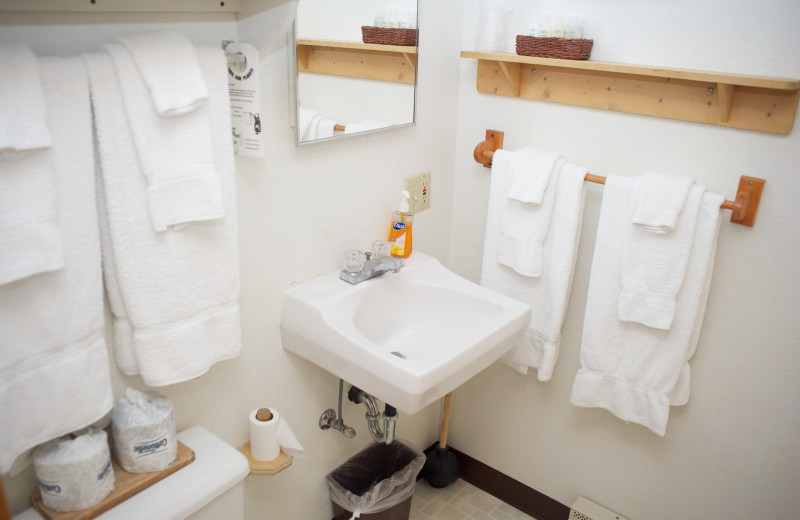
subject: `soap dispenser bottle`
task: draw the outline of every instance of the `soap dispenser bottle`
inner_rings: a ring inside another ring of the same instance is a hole
[[[408,258],[412,251],[412,233],[413,215],[408,212],[409,208],[408,199],[410,197],[409,192],[404,190],[403,192],[403,198],[400,202],[397,210],[393,212],[392,222],[388,238],[391,245],[391,255],[395,257]]]

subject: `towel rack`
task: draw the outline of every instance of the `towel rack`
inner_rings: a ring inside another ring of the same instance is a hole
[[[760,178],[745,176],[741,176],[734,201],[725,200],[720,207],[732,211],[730,222],[753,227],[758,210],[765,180]],[[483,164],[485,168],[490,168],[492,164],[492,159],[496,150],[502,149],[503,145],[504,133],[496,130],[486,130],[486,139],[479,143],[474,150],[473,156],[476,162]],[[586,173],[584,181],[605,185],[606,177],[598,175]]]

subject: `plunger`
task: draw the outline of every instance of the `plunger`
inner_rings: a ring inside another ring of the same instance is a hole
[[[460,475],[460,464],[457,456],[446,444],[446,440],[448,428],[449,418],[452,396],[452,392],[444,396],[444,401],[439,441],[438,445],[427,450],[426,455],[426,461],[422,470],[422,475],[429,483],[433,488],[443,488],[457,480]]]

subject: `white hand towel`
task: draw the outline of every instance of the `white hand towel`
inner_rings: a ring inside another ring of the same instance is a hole
[[[51,153],[57,199],[58,223],[66,261],[63,269],[0,286],[0,440],[0,472],[6,473],[13,465],[17,470],[25,466],[23,454],[38,444],[92,424],[111,410],[113,399],[107,351],[103,333],[104,317],[99,238],[96,215],[91,111],[86,70],[79,58],[41,58],[43,90],[47,104],[48,124],[53,142]]]
[[[654,233],[668,233],[675,229],[679,215],[683,210],[691,187],[694,183],[694,179],[684,176],[679,176],[648,172],[643,176],[641,189],[638,196],[638,204],[632,221],[635,225]]]
[[[127,35],[116,40],[127,47],[150,93],[154,107],[159,115],[168,117],[181,115],[195,110],[207,102],[209,93],[201,72],[195,48],[186,36],[176,31],[159,30],[146,33]]]
[[[238,298],[239,292],[238,235],[233,149],[230,137],[230,118],[224,53],[220,48],[197,48],[203,75],[209,89],[208,109],[211,121],[214,163],[223,191],[226,218],[197,223],[176,233],[156,233],[149,220],[146,181],[139,164],[131,130],[122,102],[121,88],[111,59],[103,52],[84,56],[89,68],[100,158],[106,221],[102,222],[105,280],[115,324],[115,341],[119,368],[127,374],[140,374],[147,385],[161,386],[182,382],[202,375],[215,363],[239,355],[241,344]]]
[[[147,191],[152,226],[157,231],[166,231],[171,225],[176,230],[184,228],[186,224],[220,219],[226,216],[219,176],[216,170],[210,122],[210,108],[206,105],[194,111],[178,117],[161,118],[153,107],[147,88],[130,54],[122,44],[108,44],[103,47],[111,55],[121,86],[124,103],[140,163],[149,185]]]
[[[42,84],[39,61],[26,45],[0,44],[0,286],[40,273],[61,269],[64,265],[64,256],[57,219],[55,181],[52,164],[51,135],[47,125],[47,109]]]
[[[657,234],[632,226],[626,242],[620,242],[624,249],[621,260],[621,290],[617,304],[617,316],[620,320],[640,323],[649,327],[666,330],[671,327],[675,311],[677,295],[683,284],[694,240],[700,206],[705,187],[693,185],[687,198],[684,209],[681,213],[674,231],[664,234]],[[636,178],[632,185],[632,195],[635,199],[644,187],[641,178]]]
[[[599,222],[585,315],[580,358],[581,366],[575,379],[570,400],[576,406],[605,408],[623,420],[643,425],[658,435],[665,435],[670,404],[679,402],[678,396],[673,394],[679,381],[686,388],[686,363],[693,351],[702,322],[702,316],[713,266],[713,257],[720,220],[720,206],[725,197],[708,193],[704,195],[686,278],[679,294],[674,322],[670,330],[658,330],[635,323],[618,321],[615,307],[607,302],[615,300],[620,290],[620,265],[623,251],[619,244],[627,240],[634,227],[631,222],[636,202],[633,192],[633,179],[609,176],[606,182]]]
[[[543,202],[545,190],[555,169],[556,163],[560,158],[558,154],[534,148],[522,148],[514,152],[514,158],[512,166],[512,177],[508,193],[508,198],[528,203],[539,204]]]
[[[47,114],[42,85],[39,60],[26,44],[0,43],[0,115],[0,160],[8,158],[9,155],[24,154],[34,150],[49,148],[52,144],[47,122]]]
[[[538,379],[544,381],[551,379],[558,356],[561,332],[571,288],[580,234],[584,203],[584,177],[587,169],[564,163],[548,187],[548,191],[555,191],[550,230],[543,244],[544,263],[541,277],[533,278],[521,275],[496,261],[500,241],[502,212],[507,200],[506,196],[511,179],[509,163],[513,156],[511,152],[499,150],[494,156],[486,226],[481,285],[531,305],[536,310],[532,314],[531,321],[519,344],[515,345],[503,359],[508,364],[525,375],[530,367],[538,368]]]
[[[493,170],[497,168],[511,170],[501,175],[508,175],[510,179],[508,186],[507,199],[502,212],[501,240],[497,250],[497,262],[513,269],[522,275],[532,277],[541,277],[543,266],[543,242],[548,233],[556,190],[546,189],[553,171],[560,169],[564,161],[556,155],[527,148],[510,152],[511,156],[510,161],[502,160],[499,167],[493,161]],[[521,178],[526,176],[548,179],[541,186],[544,191],[539,203],[523,202],[520,197],[529,198],[537,188],[522,182]]]

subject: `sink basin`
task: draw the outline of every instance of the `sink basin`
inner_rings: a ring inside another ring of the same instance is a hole
[[[435,259],[416,251],[399,273],[390,273],[353,285],[340,280],[338,271],[311,280],[286,291],[281,326],[283,348],[295,353],[405,413],[412,414],[448,393],[484,369],[508,351],[520,336],[530,321],[530,306],[492,291],[452,273]]]

